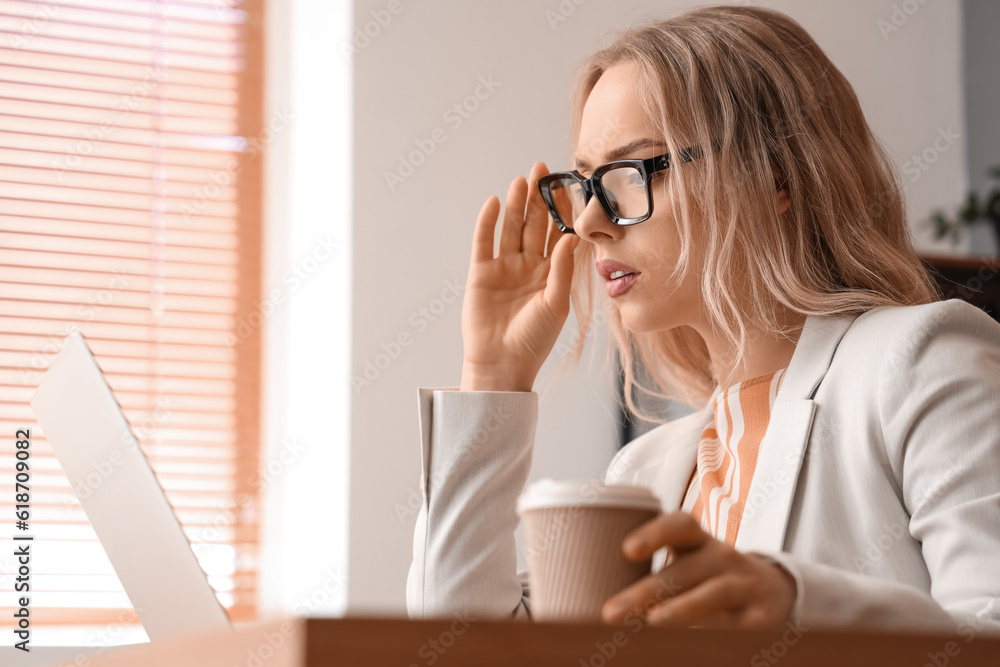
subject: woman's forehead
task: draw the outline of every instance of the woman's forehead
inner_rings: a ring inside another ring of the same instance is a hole
[[[577,161],[589,165],[596,165],[608,161],[608,153],[620,147],[639,139],[655,137],[654,126],[645,109],[639,96],[636,83],[637,67],[630,63],[623,63],[609,68],[598,80],[588,97],[582,113],[580,129],[575,155]]]

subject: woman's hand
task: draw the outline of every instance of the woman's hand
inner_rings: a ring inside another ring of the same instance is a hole
[[[537,180],[549,172],[543,163],[535,163],[526,182],[522,176],[515,179],[509,188],[501,227],[498,252],[494,258],[494,236],[499,210],[499,199],[491,196],[481,209],[474,233],[472,258],[463,302],[462,321],[464,358],[460,390],[530,391],[539,370],[554,346],[569,312],[574,250],[579,242],[577,235],[561,233],[549,219],[548,211],[537,188]]]
[[[661,547],[667,547],[672,557],[660,571],[645,578],[609,599],[604,605],[602,615],[605,622],[620,623],[640,615],[651,625],[679,627],[756,628],[780,627],[789,620],[796,597],[796,582],[783,568],[757,555],[740,552],[704,532],[692,515],[686,512],[674,512],[659,516],[632,532],[623,543],[623,551],[630,560],[645,560]]]

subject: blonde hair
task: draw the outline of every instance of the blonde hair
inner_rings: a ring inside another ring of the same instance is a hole
[[[687,146],[711,147],[690,163],[674,160],[670,169],[671,204],[680,239],[680,256],[671,281],[690,269],[692,247],[700,252],[700,288],[708,320],[738,362],[744,364],[749,343],[746,322],[775,336],[789,336],[775,308],[807,316],[858,314],[876,307],[921,304],[941,299],[939,291],[911,244],[897,172],[868,125],[851,85],[801,26],[782,12],[756,7],[712,5],[670,19],[631,28],[583,63],[573,96],[571,146],[577,147],[584,104],[600,76],[613,65],[630,62],[638,67],[638,95],[671,152]],[[639,411],[632,397],[633,389],[695,405],[706,402],[717,384],[705,340],[688,325],[647,334],[625,331],[616,306],[602,298],[610,333],[609,350],[617,349],[624,376],[624,397],[629,411],[647,421],[664,421]],[[594,310],[593,245],[580,243],[576,251],[572,299],[580,330],[571,360],[579,361]],[[791,203],[784,215],[777,209],[776,184],[788,188]],[[636,381],[635,355],[660,392]],[[740,303],[732,296],[748,289],[749,303]]]

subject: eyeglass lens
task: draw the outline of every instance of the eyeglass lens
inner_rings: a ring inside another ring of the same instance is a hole
[[[648,213],[648,200],[642,174],[636,167],[626,165],[609,170],[604,173],[601,180],[607,202],[614,213],[621,218],[640,218]],[[571,229],[584,209],[584,188],[574,179],[566,177],[551,183],[551,191],[552,199],[563,223]]]

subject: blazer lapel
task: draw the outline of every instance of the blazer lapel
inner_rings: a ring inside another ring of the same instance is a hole
[[[739,550],[778,551],[782,549],[792,501],[800,469],[805,456],[816,405],[812,397],[828,370],[837,346],[857,316],[823,318],[809,316],[806,321],[778,391],[765,435],[761,443],[735,546]]]

